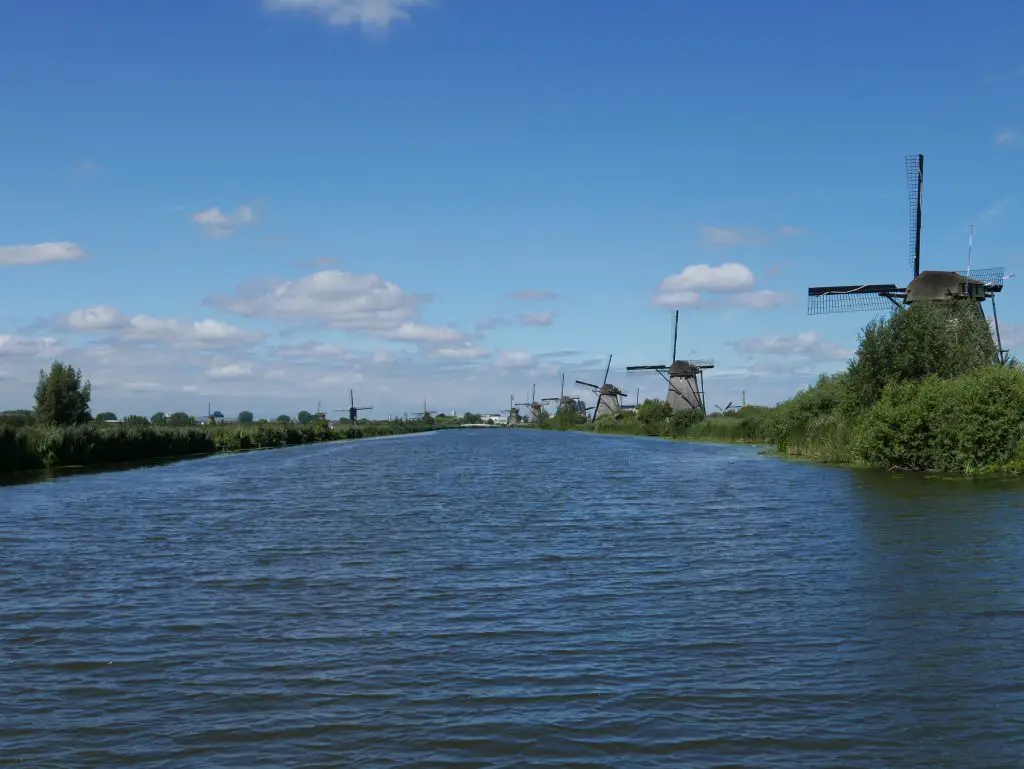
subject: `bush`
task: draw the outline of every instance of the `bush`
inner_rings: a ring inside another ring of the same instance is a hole
[[[864,461],[880,467],[968,474],[986,473],[999,470],[1024,471],[1024,374],[1014,368],[992,367],[953,379],[942,379],[935,375],[920,382],[894,382],[885,388],[881,398],[865,415],[854,437],[854,451]]]

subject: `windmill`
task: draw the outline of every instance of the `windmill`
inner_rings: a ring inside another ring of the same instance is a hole
[[[601,386],[579,380],[575,383],[592,389],[598,400],[593,408],[592,422],[603,415],[617,415],[621,410],[621,403],[620,398],[628,393],[613,385],[607,383],[612,358],[610,354],[603,382]]]
[[[541,413],[544,409],[543,403],[536,400],[536,386],[535,383],[532,387],[532,394],[531,401],[513,404],[519,406],[527,406],[530,410],[530,422],[537,422],[541,420]]]
[[[541,403],[556,403],[556,412],[564,410],[581,414],[585,414],[587,409],[582,399],[576,396],[566,396],[564,392],[565,376],[563,372],[561,379],[561,385],[560,396],[556,398],[555,397],[543,398]]]
[[[703,379],[703,370],[715,367],[712,359],[694,359],[680,360],[676,358],[678,330],[679,311],[675,310],[674,317],[671,363],[634,366],[628,366],[626,371],[656,371],[664,378],[668,385],[667,401],[673,411],[682,411],[699,410],[702,414],[706,414]]]
[[[514,394],[510,396],[510,408],[507,410],[503,410],[499,413],[508,413],[507,424],[510,426],[517,426],[520,422],[520,414],[518,409],[513,402],[514,400]]]
[[[350,407],[347,409],[350,421],[353,425],[357,422],[358,412],[364,410],[370,410],[374,407],[355,407],[354,402],[354,393],[352,389],[350,389]],[[334,409],[334,411],[346,411],[343,409]]]
[[[808,292],[808,315],[869,310],[879,311],[905,307],[916,301],[948,301],[956,299],[973,300],[983,316],[982,302],[987,298],[991,298],[997,341],[997,348],[1002,348],[995,306],[995,294],[1001,291],[1006,277],[1003,267],[995,268],[971,269],[969,256],[967,271],[921,270],[921,246],[924,155],[918,154],[905,157],[910,219],[909,261],[913,271],[912,279],[903,287],[893,284],[871,284],[809,287]],[[1004,352],[1000,349],[999,356],[1002,362]]]
[[[439,412],[434,411],[428,411],[426,405],[426,401],[424,398],[424,407],[423,411],[414,413],[412,416],[415,418],[419,418],[425,420],[429,417]]]

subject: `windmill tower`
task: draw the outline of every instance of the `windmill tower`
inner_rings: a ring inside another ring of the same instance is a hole
[[[519,410],[513,402],[514,400],[514,394],[510,396],[510,408],[501,412],[508,414],[507,422],[508,426],[516,426],[520,424],[520,415]]]
[[[604,415],[615,415],[621,412],[621,397],[625,396],[627,393],[616,386],[607,382],[613,355],[609,355],[603,382],[601,386],[579,380],[575,383],[590,388],[597,397],[597,401],[593,409],[592,422]]]
[[[560,397],[551,397],[542,399],[542,403],[556,403],[556,412],[564,410],[572,411],[581,414],[585,414],[587,409],[581,398],[574,396],[566,396],[564,392],[565,374],[563,373],[561,379]]]
[[[350,407],[347,409],[350,422],[356,424],[358,417],[358,412],[364,410],[371,410],[373,406],[365,407],[355,407],[354,402],[354,393],[352,389],[350,389]],[[334,409],[334,411],[346,411],[343,409]]]
[[[703,370],[715,367],[712,359],[696,359],[680,360],[676,358],[677,346],[679,310],[674,313],[671,363],[667,365],[663,364],[628,366],[626,371],[657,371],[668,383],[667,401],[673,411],[681,411],[698,410],[702,413],[706,413],[704,394]]]
[[[921,270],[921,247],[924,155],[908,155],[905,160],[910,216],[909,261],[913,272],[912,279],[903,287],[893,284],[869,284],[809,287],[808,292],[808,315],[868,310],[881,311],[905,307],[919,301],[950,301],[964,299],[975,302],[979,312],[984,316],[982,304],[987,298],[992,301],[997,347],[1001,348],[998,321],[995,308],[995,295],[1002,290],[1005,277],[1003,268],[968,269],[964,271]],[[999,354],[1001,362],[1004,352],[1000,348]]]

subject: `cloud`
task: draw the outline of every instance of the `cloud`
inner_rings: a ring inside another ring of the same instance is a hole
[[[129,322],[116,308],[106,305],[74,310],[64,318],[66,329],[77,332],[86,332],[110,330],[124,327]]]
[[[1012,129],[1005,129],[1000,131],[995,135],[994,140],[996,145],[1004,147],[1016,147],[1021,146],[1023,137],[1020,132]]]
[[[253,377],[253,369],[251,364],[241,364],[237,363],[219,366],[215,366],[207,369],[206,374],[213,379],[241,379]]]
[[[556,299],[558,295],[550,291],[539,289],[524,289],[508,293],[508,297],[523,301],[543,301]]]
[[[17,357],[21,358],[40,357],[49,357],[60,353],[62,348],[58,340],[51,337],[28,337],[0,334],[0,357]]]
[[[719,293],[737,292],[752,289],[755,283],[754,275],[746,265],[733,262],[727,262],[715,267],[705,264],[690,265],[677,274],[666,277],[661,282],[653,303],[662,306],[692,306],[700,300],[700,292]]]
[[[524,325],[538,327],[550,326],[554,321],[555,313],[551,312],[538,312],[519,316],[520,322]]]
[[[729,302],[732,304],[753,309],[767,309],[787,302],[791,300],[792,296],[787,293],[763,289],[752,291],[739,293],[729,298]]]
[[[228,312],[247,317],[265,317],[287,320],[312,321],[328,328],[347,330],[385,339],[410,342],[436,342],[461,340],[465,334],[449,326],[430,326],[419,323],[420,308],[427,296],[407,294],[399,286],[374,274],[361,275],[335,270],[315,272],[295,281],[281,280],[264,282],[262,286],[240,287],[233,298],[217,295],[208,298],[205,302]]]
[[[164,319],[143,315],[136,315],[129,321],[122,334],[123,340],[137,342],[162,342],[173,346],[192,347],[206,349],[241,347],[252,345],[262,340],[265,335],[259,332],[248,331],[221,321],[211,319],[189,322],[171,318]]]
[[[787,225],[780,227],[774,234],[754,227],[743,227],[733,228],[708,225],[699,227],[699,232],[702,243],[707,246],[718,247],[730,247],[765,244],[774,237],[792,237],[802,234],[802,229]]]
[[[980,214],[976,218],[979,220],[992,220],[1000,218],[1008,212],[1013,206],[1013,199],[1006,198],[1000,199],[994,202]]]
[[[247,205],[239,205],[234,214],[228,214],[215,207],[193,214],[192,219],[209,237],[228,237],[240,227],[256,223],[256,216],[252,207]]]
[[[849,359],[854,353],[838,343],[822,339],[817,332],[803,332],[790,336],[776,335],[738,341],[730,344],[743,354],[794,357],[798,357],[817,362],[829,362]]]
[[[348,26],[359,24],[364,31],[385,31],[394,21],[406,21],[410,18],[408,9],[430,5],[428,0],[265,0],[265,5],[269,10],[286,12],[307,13],[320,18],[328,24],[338,26]]]
[[[484,349],[467,343],[465,346],[457,347],[442,347],[431,350],[428,354],[432,357],[436,357],[457,360],[477,360],[483,358],[488,357],[489,353]]]
[[[85,251],[78,245],[68,242],[46,242],[30,245],[0,246],[0,266],[44,264],[42,263],[76,261],[84,259],[86,255]]]
[[[510,349],[503,349],[498,351],[496,365],[503,368],[519,368],[528,367],[534,364],[534,356],[529,353],[522,351]]]
[[[491,330],[503,327],[507,327],[513,323],[512,319],[500,316],[491,316],[491,317],[478,321],[474,324],[474,328],[479,331],[487,330]]]

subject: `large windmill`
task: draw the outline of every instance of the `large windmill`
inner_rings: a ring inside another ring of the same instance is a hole
[[[699,410],[702,414],[706,413],[704,394],[703,370],[715,367],[712,359],[694,359],[680,360],[676,358],[678,330],[679,310],[674,312],[674,320],[672,342],[672,356],[670,364],[658,364],[634,366],[628,366],[626,371],[656,371],[664,378],[668,385],[667,400],[673,411],[682,411]]]
[[[621,410],[621,397],[628,395],[625,391],[607,382],[612,359],[610,354],[603,382],[601,386],[576,379],[576,384],[590,388],[598,398],[594,407],[591,421],[595,421],[600,417],[606,415],[617,415]]]
[[[355,407],[354,402],[354,393],[352,389],[350,389],[350,407],[346,410],[348,411],[349,419],[352,424],[356,423],[358,419],[358,412],[364,410],[371,410],[373,406],[363,407]],[[333,411],[343,412],[346,409],[334,409]]]
[[[588,410],[582,400],[577,396],[566,396],[564,391],[565,377],[563,372],[561,379],[560,397],[551,397],[542,399],[542,403],[556,403],[556,413],[560,410],[566,410],[583,414]]]
[[[1005,277],[1003,267],[972,269],[968,258],[968,269],[960,271],[921,270],[921,247],[924,155],[908,155],[905,160],[909,200],[910,221],[909,260],[914,276],[904,288],[894,284],[870,284],[809,287],[808,292],[808,311],[809,315],[868,310],[878,311],[904,307],[916,301],[968,299],[974,301],[983,316],[982,302],[987,298],[992,299],[993,317],[1000,359],[1003,355],[995,306],[995,294],[1001,291]]]
[[[412,416],[423,420],[439,412],[427,410],[426,404],[426,400],[424,398],[424,407],[423,411],[414,413]]]

